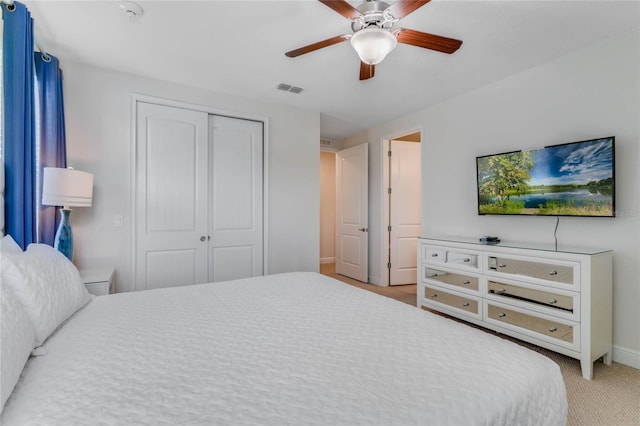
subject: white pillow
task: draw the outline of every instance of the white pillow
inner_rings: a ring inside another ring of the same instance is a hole
[[[27,315],[22,304],[8,286],[3,284],[0,288],[0,320],[1,324],[0,339],[0,394],[1,410],[16,384],[34,346],[36,341],[33,325]]]
[[[0,242],[0,251],[2,254],[7,253],[22,253],[23,251],[22,249],[15,241],[10,235],[5,235]]]
[[[36,346],[41,345],[48,336],[64,321],[89,301],[90,296],[85,287],[75,266],[61,253],[52,247],[44,244],[30,244],[25,252],[18,254],[4,252],[1,264],[1,272],[4,283],[10,287],[24,306],[27,314],[32,322],[36,335]]]

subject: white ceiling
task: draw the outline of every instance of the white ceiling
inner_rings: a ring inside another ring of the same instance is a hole
[[[295,58],[286,58],[283,52],[337,35],[350,33],[350,22],[316,0],[255,1],[136,1],[145,10],[141,19],[131,20],[121,11],[118,1],[82,1],[24,0],[35,19],[35,38],[43,48],[62,59],[68,59],[101,67],[265,101],[287,104],[321,113],[321,135],[326,138],[341,139],[386,121],[429,106],[543,63],[621,32],[640,26],[640,2],[613,0],[588,1],[566,0],[538,1],[434,0],[401,20],[398,26],[463,40],[463,45],[456,53],[449,55],[400,44],[376,69],[376,75],[372,80],[358,81],[359,61],[348,41]],[[279,82],[305,88],[301,95],[275,90]],[[360,2],[348,1],[355,6]]]

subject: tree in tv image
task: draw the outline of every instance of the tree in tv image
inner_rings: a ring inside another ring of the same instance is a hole
[[[550,146],[544,148],[478,157],[477,161],[479,214],[547,215],[558,216],[614,216],[614,137]]]

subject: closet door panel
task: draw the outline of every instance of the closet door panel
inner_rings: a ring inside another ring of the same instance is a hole
[[[211,281],[249,277],[263,274],[263,131],[261,122],[218,116],[209,116],[210,196],[209,220],[210,226],[209,277]]]
[[[198,153],[197,138],[197,128],[193,123],[189,123],[158,118],[149,117],[147,121],[148,133],[146,151],[146,229],[148,233],[168,231],[192,231],[196,229],[196,207],[197,170],[196,157]]]
[[[245,246],[234,246],[218,247],[213,249],[211,270],[212,274],[211,281],[216,282],[249,277],[254,276],[253,269],[255,262],[255,248],[252,244]]]
[[[175,286],[192,284],[196,282],[198,263],[198,257],[197,250],[190,249],[184,250],[173,250],[147,251],[146,256],[146,274],[148,282],[153,284],[149,287],[158,288],[162,288]]]
[[[207,125],[208,114],[201,112],[141,102],[137,104],[136,142],[135,227],[135,273],[137,290],[208,282],[206,238],[208,229],[207,207],[208,145]]]
[[[241,130],[233,131],[223,128],[218,128],[215,132],[212,147],[213,198],[212,203],[214,209],[211,216],[213,232],[233,231],[253,231],[256,226],[256,221],[260,221],[255,208],[256,194],[261,189],[254,186],[260,183],[253,168],[255,152],[253,134]]]

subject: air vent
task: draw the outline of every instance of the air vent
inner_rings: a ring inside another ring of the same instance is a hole
[[[296,94],[300,94],[304,89],[299,87],[293,86],[288,84],[280,83],[277,87],[278,90],[285,91]]]
[[[320,141],[320,145],[326,147],[331,147],[332,145],[332,140],[326,139],[321,138]]]

